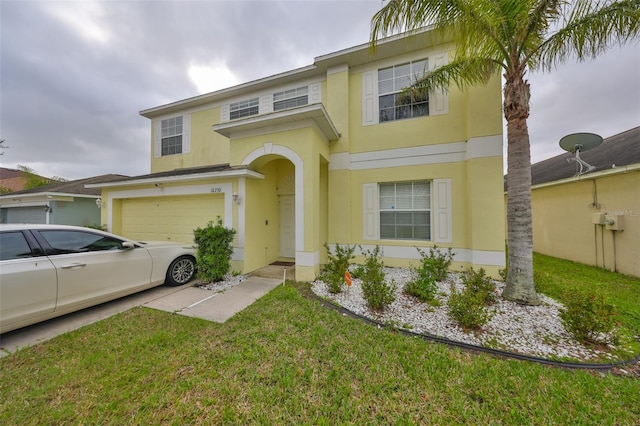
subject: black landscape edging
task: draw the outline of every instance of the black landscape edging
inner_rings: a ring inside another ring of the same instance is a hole
[[[640,361],[640,354],[636,355],[633,359],[606,364],[600,364],[556,361],[534,356],[529,356],[517,353],[459,342],[434,335],[417,333],[404,329],[387,325],[379,322],[368,317],[357,314],[341,306],[335,304],[319,296],[312,291],[310,291],[314,298],[329,307],[351,317],[362,320],[367,323],[374,325],[380,328],[387,328],[412,337],[419,337],[426,340],[444,344],[451,347],[461,348],[469,351],[485,353],[496,356],[526,361],[558,367],[575,369],[609,370],[614,368],[637,363]]]

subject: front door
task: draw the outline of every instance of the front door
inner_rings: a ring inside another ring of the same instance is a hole
[[[279,256],[287,258],[295,258],[295,195],[280,195],[279,198],[280,222],[280,245]]]

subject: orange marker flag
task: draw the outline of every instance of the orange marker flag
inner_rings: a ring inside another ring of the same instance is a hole
[[[346,282],[347,286],[351,286],[352,284],[352,278],[348,270],[347,272],[346,270],[345,275],[345,284]]]

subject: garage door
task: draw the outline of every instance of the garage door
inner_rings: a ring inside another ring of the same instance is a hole
[[[198,227],[205,227],[209,221],[215,221],[218,215],[224,220],[224,194],[206,194],[200,195],[145,198],[137,199],[126,199],[122,201],[122,235],[128,238],[140,241],[169,241],[193,243],[193,230]]]
[[[7,208],[7,223],[19,223],[42,224],[46,224],[46,214],[44,210],[44,206],[39,206],[35,207],[15,207]]]

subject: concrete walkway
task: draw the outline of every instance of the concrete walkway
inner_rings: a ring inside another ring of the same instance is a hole
[[[282,283],[282,279],[251,276],[238,285],[221,292],[207,290],[197,287],[186,287],[172,294],[151,301],[141,306],[175,313],[186,316],[199,318],[220,323],[224,322]]]

